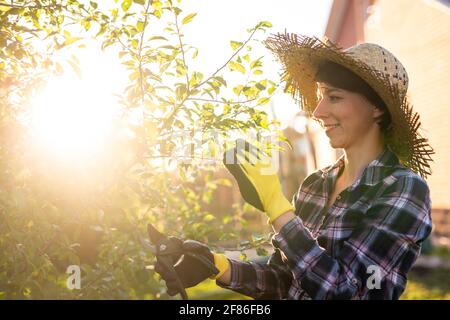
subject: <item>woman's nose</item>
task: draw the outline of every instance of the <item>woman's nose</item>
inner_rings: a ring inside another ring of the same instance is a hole
[[[313,117],[317,119],[322,119],[327,117],[328,115],[328,109],[326,104],[324,101],[324,99],[320,99],[316,107],[313,112]]]

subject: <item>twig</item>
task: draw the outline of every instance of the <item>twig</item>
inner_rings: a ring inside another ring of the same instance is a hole
[[[194,86],[192,89],[193,90],[197,89],[206,83],[214,77],[218,73],[229,64],[229,63],[246,45],[252,38],[255,33],[255,32],[259,29],[255,28],[248,38],[234,53],[226,62],[224,65],[219,68],[210,76],[205,80]],[[189,92],[191,91],[188,91],[188,93],[186,97],[179,104],[174,107],[174,109],[169,117],[164,122],[161,128],[161,131],[165,129],[170,125],[179,109],[181,108],[184,103],[188,98]]]
[[[216,100],[212,99],[194,98],[189,98],[186,100],[193,101],[198,101],[211,102],[215,103],[232,104],[243,104],[251,102],[256,100],[256,98],[250,99],[245,101],[237,102],[231,102]]]
[[[255,32],[259,29],[255,28],[248,38],[234,53],[226,62],[226,63],[219,68],[210,76],[205,80],[196,85],[195,85],[193,89],[196,89],[200,87],[204,84],[206,83],[214,77],[215,77],[217,73],[218,73],[227,66],[232,59],[243,49],[252,38],[255,33]]]
[[[139,62],[140,85],[141,93],[141,102],[143,105],[144,99],[143,76],[142,65],[142,51],[144,39],[145,30],[147,25],[148,19],[148,12],[152,1],[148,1],[145,11],[145,17],[140,41],[139,52],[138,50]]]
[[[145,12],[145,17],[143,25],[143,28],[140,40],[139,51],[138,50],[139,70],[139,82],[141,94],[142,114],[144,133],[144,139],[143,140],[145,145],[145,149],[147,149],[148,144],[147,143],[147,139],[145,139],[146,135],[147,137],[147,132],[145,124],[145,111],[144,104],[145,100],[144,83],[143,79],[142,58],[143,60],[142,53],[143,46],[145,31],[147,26],[148,20],[148,14],[150,6],[152,2],[153,1],[149,0],[146,7]]]
[[[188,72],[188,68],[185,57],[185,53],[182,42],[181,35],[178,23],[178,16],[175,12],[175,25],[177,30],[177,34],[179,42],[180,48],[182,55],[182,59],[184,67],[186,72],[185,77],[186,75],[186,81],[187,95],[189,95],[190,91],[189,79]]]
[[[95,278],[89,282],[82,288],[80,294],[79,293],[78,297],[81,297],[86,291],[90,286],[102,278],[109,272],[115,269],[119,263],[123,262],[122,259],[129,253],[126,251],[119,256],[117,260],[115,260],[107,269],[102,272]]]
[[[1,6],[12,8],[25,9],[36,9],[55,8],[65,8],[65,6],[58,4],[47,5],[43,5],[37,4],[32,6],[20,5],[10,4],[4,3],[0,3],[0,7]]]

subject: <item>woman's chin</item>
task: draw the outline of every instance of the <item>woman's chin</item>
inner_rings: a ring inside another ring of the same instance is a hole
[[[344,147],[343,143],[339,141],[333,140],[335,139],[330,139],[329,142],[330,142],[330,146],[334,149],[339,149]]]

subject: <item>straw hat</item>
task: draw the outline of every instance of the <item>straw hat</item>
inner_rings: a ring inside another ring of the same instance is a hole
[[[407,99],[408,77],[406,70],[393,54],[379,45],[368,43],[359,44],[345,50],[326,40],[324,42],[318,39],[294,34],[285,33],[273,35],[265,41],[266,47],[274,53],[282,64],[284,70],[283,79],[286,83],[286,92],[291,93],[294,98],[299,100],[300,106],[310,116],[318,103],[317,85],[315,77],[319,64],[323,61],[332,61],[345,67],[359,76],[371,86],[385,103],[391,115],[391,125],[385,135],[386,143],[398,157],[400,162],[425,178],[431,173],[430,165],[431,155],[435,153],[424,137],[417,131],[420,127],[419,116],[412,108]]]

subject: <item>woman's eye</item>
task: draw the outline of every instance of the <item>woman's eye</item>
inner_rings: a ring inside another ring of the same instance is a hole
[[[337,96],[329,96],[329,100],[332,102],[336,102],[340,100],[341,98]]]

